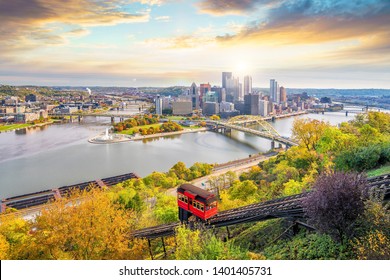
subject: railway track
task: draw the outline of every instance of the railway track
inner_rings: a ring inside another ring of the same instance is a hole
[[[121,182],[134,178],[138,178],[137,174],[131,173],[105,178],[98,180],[85,182],[73,185],[65,186],[53,189],[41,191],[24,195],[15,196],[2,200],[2,206],[5,206],[5,208],[14,208],[19,210],[37,206],[45,204],[56,199],[56,195],[61,197],[65,197],[69,195],[73,190],[83,190],[89,188],[100,188],[104,186],[109,187],[113,186]]]
[[[251,222],[262,221],[275,218],[284,218],[288,217],[295,218],[300,218],[304,216],[304,211],[301,204],[302,198],[306,197],[307,193],[300,194],[253,204],[220,212],[206,222],[206,228],[214,228]],[[178,222],[142,229],[135,231],[130,234],[131,237],[140,238],[146,238],[150,239],[172,235],[175,233],[175,229],[180,223]],[[385,174],[385,175],[369,178],[368,180],[370,188],[377,188],[386,190],[384,200],[390,200],[390,174]]]

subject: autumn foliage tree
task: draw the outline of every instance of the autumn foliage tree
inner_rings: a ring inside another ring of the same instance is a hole
[[[330,125],[322,121],[307,119],[295,119],[293,125],[292,131],[292,135],[293,139],[299,142],[299,143],[310,151],[316,149],[318,141],[319,141],[326,128]]]
[[[62,200],[55,202],[41,212],[34,223],[29,246],[30,255],[29,258],[34,259],[82,259],[86,260],[97,259],[116,259],[137,258],[132,253],[129,247],[128,234],[130,230],[135,227],[130,222],[135,220],[132,217],[132,212],[126,211],[117,203],[113,203],[109,196],[103,191],[94,189],[87,192],[77,193],[75,197],[71,200]]]
[[[316,227],[319,231],[330,235],[338,241],[342,241],[343,239],[352,237],[355,231],[356,221],[364,213],[364,195],[367,184],[366,178],[360,174],[356,173],[348,173],[336,172],[331,174],[323,174],[318,177],[311,192],[303,200],[303,206],[310,223]]]

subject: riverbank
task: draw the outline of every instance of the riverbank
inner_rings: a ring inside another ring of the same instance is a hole
[[[171,132],[159,133],[148,135],[139,135],[132,137],[132,140],[135,141],[146,139],[154,138],[158,138],[167,136],[178,135],[182,134],[198,132],[206,131],[209,129],[205,128],[196,128],[192,129],[191,128],[187,129],[184,129],[180,131]]]
[[[32,128],[39,127],[47,125],[52,124],[55,122],[53,121],[49,121],[47,122],[35,124],[16,124],[10,125],[6,127],[8,128],[4,128],[4,126],[0,127],[0,133],[4,133],[16,131],[28,128]]]

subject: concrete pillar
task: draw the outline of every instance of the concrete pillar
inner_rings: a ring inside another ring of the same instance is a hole
[[[275,142],[273,139],[271,142],[271,149],[275,149]]]
[[[0,213],[4,213],[6,210],[6,204],[2,202],[1,201],[1,206]]]
[[[52,189],[52,190],[54,194],[54,198],[57,200],[61,198],[62,197],[59,191],[59,189]]]

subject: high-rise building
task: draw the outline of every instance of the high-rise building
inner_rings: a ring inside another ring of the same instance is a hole
[[[276,103],[279,104],[280,102],[280,93],[279,86],[278,82],[274,79],[271,79],[270,82],[270,95],[271,101]]]
[[[280,88],[280,102],[283,103],[287,102],[287,97],[286,90],[283,86],[281,87]]]
[[[243,99],[240,96],[240,87],[239,78],[235,78],[233,77],[231,78],[226,80],[226,89],[225,87],[226,93],[226,101],[231,102],[239,101]]]
[[[203,96],[203,100],[202,98],[203,105],[206,102],[214,102],[218,103],[218,94],[216,92],[212,91],[210,91],[206,92]]]
[[[207,95],[205,94],[211,91],[211,86],[208,82],[207,84],[200,84],[199,91],[200,107],[203,107],[203,96]]]
[[[259,100],[259,114],[262,116],[267,116],[268,114],[268,104],[269,102],[265,100]]]
[[[163,100],[161,96],[160,98],[160,94],[159,96],[158,94],[155,100],[155,102],[156,114],[158,115],[162,115]]]
[[[226,88],[224,89],[228,88],[226,86],[226,82],[228,79],[232,79],[232,72],[222,72],[222,88]]]
[[[211,86],[211,91],[216,93],[218,97],[218,103],[223,102],[221,101],[225,101],[225,97],[226,99],[224,92],[225,94],[225,89],[222,88],[217,86],[213,86],[212,88]]]
[[[244,79],[244,95],[246,95],[250,93],[252,93],[252,77],[250,76],[245,76]]]
[[[219,112],[219,104],[216,102],[206,102],[204,103],[203,114],[206,115],[211,115],[218,114]]]
[[[244,95],[244,114],[251,115],[259,115],[259,100],[260,96],[257,94],[247,94],[249,95]]]
[[[189,90],[189,94],[191,97],[192,105],[192,107],[194,110],[198,110],[200,107],[199,101],[200,101],[198,88],[197,87],[195,83],[192,83],[192,84]]]

